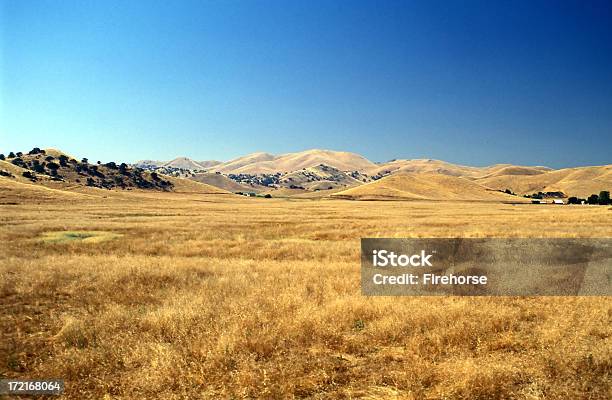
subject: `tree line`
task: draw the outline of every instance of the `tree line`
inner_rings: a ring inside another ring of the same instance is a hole
[[[612,205],[612,201],[610,197],[610,191],[602,191],[598,194],[591,194],[587,199],[575,197],[568,197],[568,204],[583,204],[583,203],[595,205]]]

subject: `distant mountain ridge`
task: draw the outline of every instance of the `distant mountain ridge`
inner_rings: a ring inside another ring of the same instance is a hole
[[[195,161],[189,158],[185,157],[178,157],[170,161],[148,160],[140,160],[134,163],[133,166],[146,169],[165,167],[181,169],[188,170],[205,170],[211,167],[221,163],[221,161],[211,160],[199,161]]]
[[[605,191],[612,191],[612,165],[566,168],[557,170],[541,166],[526,166],[499,164],[483,167],[464,166],[433,159],[394,160],[384,163],[375,163],[356,153],[317,149],[278,155],[262,152],[254,153],[225,162],[213,161],[195,161],[186,157],[178,157],[170,161],[142,160],[132,166],[122,163],[89,163],[85,157],[80,161],[56,149],[35,149],[27,153],[0,154],[0,180],[9,185],[35,183],[52,188],[66,186],[112,189],[174,191],[186,190],[209,193],[248,192],[263,193],[286,197],[297,196],[349,198],[354,199],[397,199],[502,201],[512,195],[516,201],[524,195],[555,192],[558,197],[577,196],[583,198]]]
[[[397,159],[382,163],[375,163],[358,154],[347,152],[317,149],[277,155],[264,152],[253,153],[224,162],[213,161],[201,162],[182,157],[166,162],[145,160],[135,164],[144,166],[157,165],[192,171],[200,170],[226,175],[239,183],[254,182],[255,188],[262,182],[272,181],[274,187],[294,188],[309,191],[328,191],[359,186],[389,176],[401,173],[410,174],[429,174],[464,178],[486,188],[503,191],[507,190],[520,195],[542,192],[562,192],[568,196],[586,196],[604,190],[612,190],[612,165],[555,169],[542,166],[527,166],[507,164],[498,164],[482,167],[461,165],[433,159]],[[231,185],[218,177],[208,177],[200,176],[200,180],[219,182],[220,187],[227,188]],[[273,176],[264,180],[249,178],[256,175]]]

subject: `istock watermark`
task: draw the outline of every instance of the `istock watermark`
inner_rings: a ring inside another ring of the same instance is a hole
[[[393,295],[416,296],[423,295],[514,296],[612,296],[611,276],[612,272],[612,239],[536,238],[439,238],[393,239],[365,238],[361,240],[362,290],[363,295]]]

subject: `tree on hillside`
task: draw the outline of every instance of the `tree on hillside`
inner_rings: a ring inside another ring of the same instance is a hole
[[[88,159],[86,158],[82,158],[81,162],[85,164],[89,163],[88,162]]]
[[[23,155],[23,153],[22,152],[18,152],[16,153],[17,157],[22,157]]]
[[[12,165],[13,164],[19,166],[23,168],[25,168],[27,167],[24,162],[21,158],[18,157],[11,160]]]
[[[36,147],[34,148],[30,151],[29,152],[28,154],[31,155],[41,154],[42,153],[40,148]]]
[[[62,155],[59,156],[59,160],[60,166],[65,167],[67,167],[67,163],[69,159],[68,157],[62,154]]]
[[[5,160],[5,158],[4,154],[0,154],[0,160]]]
[[[44,174],[45,172],[46,174],[45,168],[42,164],[38,163],[39,164],[34,164],[34,166],[33,168],[35,172]]]
[[[119,167],[119,172],[124,175],[128,175],[128,173],[127,168],[128,168],[127,164],[123,163],[121,163]]]
[[[578,198],[576,197],[569,197],[568,200],[568,204],[580,204]]]
[[[610,197],[610,192],[608,191],[601,191],[599,195],[599,204],[604,205],[612,204]]]
[[[599,198],[597,194],[593,194],[589,196],[587,200],[588,204],[599,204]]]
[[[11,151],[12,152],[9,152],[8,158],[15,158],[15,154]]]
[[[22,174],[22,176],[29,179],[33,181],[36,181],[36,177],[29,171],[24,171]]]

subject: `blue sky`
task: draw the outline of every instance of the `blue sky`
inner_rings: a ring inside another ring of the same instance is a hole
[[[183,155],[196,159],[228,159],[255,151],[278,153],[324,148],[357,152],[377,162],[395,158],[434,158],[476,166],[504,162],[555,167],[612,164],[612,3],[603,1],[308,1],[56,1],[0,0],[0,152],[27,150],[33,147],[56,147],[80,157],[103,160],[168,159]]]

